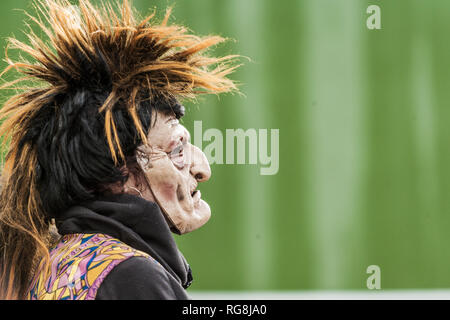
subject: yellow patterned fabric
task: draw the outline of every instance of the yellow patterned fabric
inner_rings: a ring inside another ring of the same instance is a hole
[[[28,297],[31,300],[91,300],[95,299],[97,291],[103,281],[112,269],[120,263],[132,257],[140,256],[149,258],[157,262],[147,254],[141,251],[132,248],[119,240],[104,234],[72,234],[63,236],[61,240],[50,252],[50,264],[44,271],[44,266],[42,262],[31,284]]]

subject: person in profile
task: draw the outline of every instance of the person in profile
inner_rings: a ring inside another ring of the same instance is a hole
[[[12,89],[15,93],[0,109],[0,134],[7,153],[2,171],[2,188],[0,198],[0,299],[60,300],[125,299],[189,299],[186,290],[193,280],[190,266],[177,247],[172,233],[184,234],[205,225],[211,214],[209,206],[201,197],[199,184],[209,179],[211,174],[208,162],[202,151],[191,144],[189,132],[178,122],[185,112],[182,101],[195,98],[200,94],[215,94],[237,91],[235,82],[227,77],[239,66],[235,55],[216,57],[208,55],[209,48],[225,40],[218,36],[200,37],[189,33],[184,26],[169,24],[170,8],[160,22],[152,15],[141,20],[128,1],[97,7],[85,0],[74,6],[65,0],[43,0],[37,3],[38,16],[28,16],[41,30],[37,34],[30,28],[27,44],[11,38],[8,47],[19,50],[21,58],[15,61],[7,56],[8,65],[4,72],[15,71],[21,76],[3,85],[1,89]]]

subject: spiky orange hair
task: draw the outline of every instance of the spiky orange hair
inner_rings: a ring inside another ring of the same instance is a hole
[[[95,86],[94,80],[102,76],[105,70],[109,70],[111,82],[110,94],[99,110],[105,112],[105,131],[113,158],[117,159],[116,151],[123,157],[122,149],[118,140],[114,121],[111,116],[111,111],[118,100],[127,100],[130,114],[136,122],[136,127],[145,141],[146,137],[136,116],[137,99],[140,92],[144,88],[150,92],[149,97],[161,97],[192,98],[199,94],[228,92],[236,89],[235,83],[226,77],[238,66],[232,64],[238,56],[232,55],[217,58],[204,55],[205,49],[224,41],[224,38],[217,36],[200,37],[187,33],[186,27],[167,24],[172,9],[168,9],[161,24],[152,24],[155,13],[138,22],[128,1],[124,0],[119,16],[108,2],[101,9],[97,9],[88,0],[80,0],[79,7],[72,6],[68,0],[46,0],[36,6],[49,24],[50,28],[39,18],[28,15],[45,33],[50,41],[46,43],[31,30],[28,36],[30,44],[20,42],[14,38],[10,39],[10,46],[25,52],[34,59],[35,63],[8,61],[9,65],[5,72],[13,68],[26,75],[8,86],[32,79],[42,80],[50,85],[34,90],[31,100],[28,92],[15,97],[7,103],[0,114],[3,119],[13,115],[0,129],[0,135],[10,132],[12,127],[35,111],[41,105],[32,101],[50,90],[56,94],[70,90],[75,86],[82,86],[88,83]],[[88,79],[86,75],[90,75],[95,79]],[[27,102],[28,107],[22,107]]]

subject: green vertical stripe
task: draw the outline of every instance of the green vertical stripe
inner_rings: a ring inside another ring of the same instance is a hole
[[[357,260],[361,252],[358,243],[361,225],[361,214],[359,204],[364,177],[365,147],[363,124],[365,106],[361,95],[364,76],[361,63],[361,21],[358,17],[363,9],[359,1],[347,1],[341,2],[320,0],[308,2],[309,29],[308,36],[308,66],[306,71],[309,79],[309,87],[308,96],[312,102],[309,112],[311,153],[310,158],[312,198],[312,226],[314,234],[314,263],[316,267],[314,274],[315,286],[319,288],[338,288],[347,287],[351,282],[350,272],[365,272],[364,266],[358,264]]]

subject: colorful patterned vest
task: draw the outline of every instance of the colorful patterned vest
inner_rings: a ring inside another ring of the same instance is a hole
[[[104,234],[70,234],[62,237],[61,241],[54,248],[50,250],[50,262],[48,270],[43,270],[43,263],[38,267],[36,275],[32,282],[29,292],[28,299],[35,300],[94,300],[98,289],[103,281],[111,270],[120,263],[132,257],[140,256],[152,259],[156,264],[158,262],[145,253],[132,248],[119,240]]]

